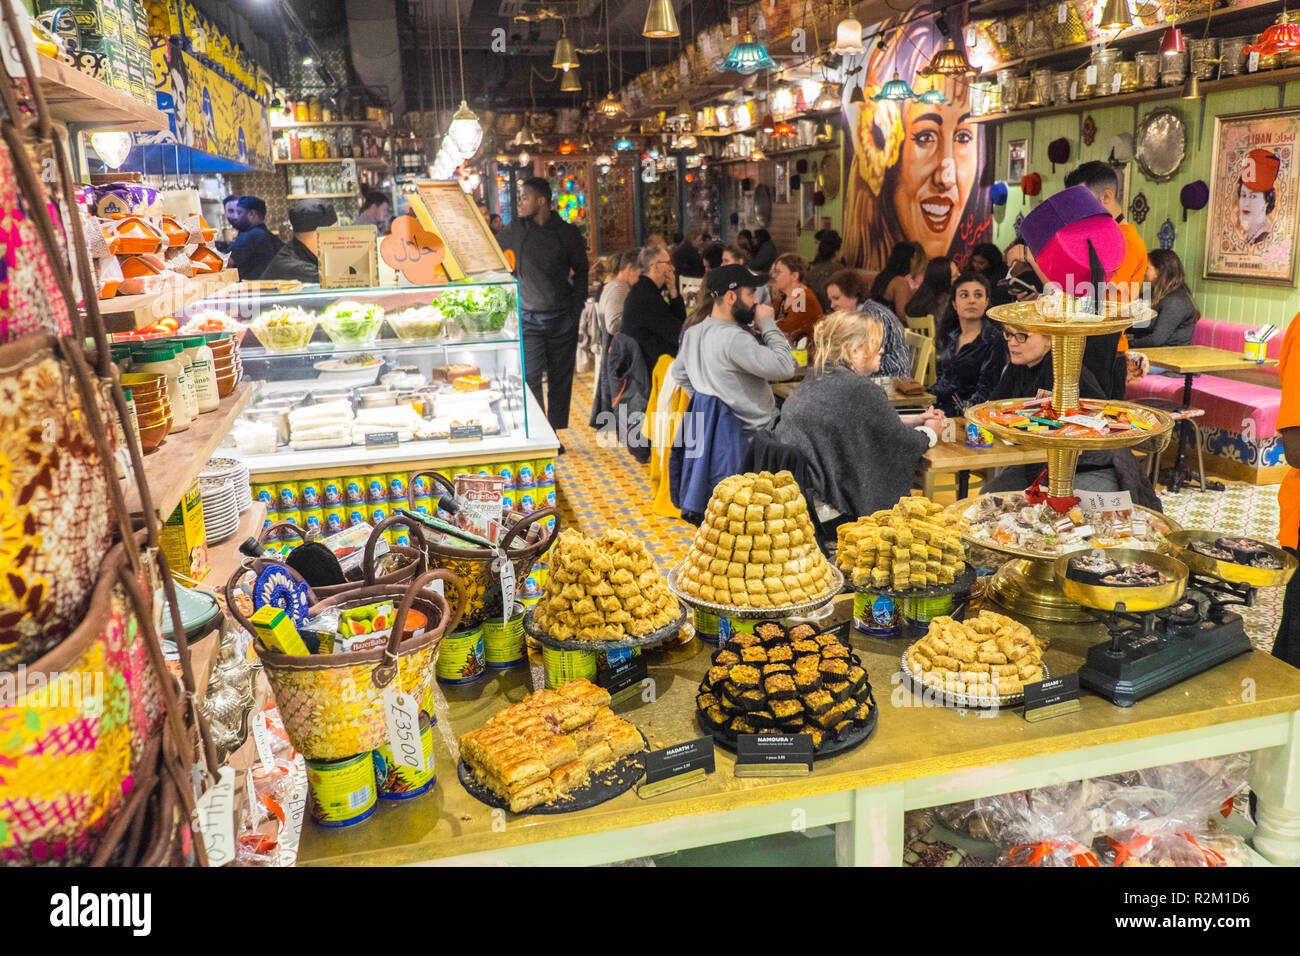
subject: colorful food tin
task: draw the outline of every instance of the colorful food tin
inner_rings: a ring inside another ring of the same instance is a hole
[[[399,503],[404,507],[408,499],[407,473],[388,474],[387,479],[388,494],[386,499],[391,503]]]
[[[516,479],[514,463],[506,462],[495,465],[495,474],[503,478],[504,482],[504,487],[507,493],[512,492],[516,487],[515,483]]]
[[[351,506],[347,509],[347,526],[353,526],[368,523],[369,517],[367,508],[364,504]]]
[[[310,479],[299,482],[299,499],[301,508],[318,508],[322,503],[322,497],[321,484],[318,480]]]
[[[332,761],[307,760],[308,779],[312,795],[312,819],[319,825],[334,828],[350,826],[361,822],[373,814],[377,799],[372,752],[366,752],[354,756]]]
[[[527,657],[523,623],[524,607],[521,602],[515,602],[514,612],[507,623],[495,618],[482,624],[484,654],[486,666],[490,668],[506,668],[526,663]]]
[[[302,509],[303,521],[301,525],[306,532],[314,537],[323,536],[325,527],[323,509],[316,507]]]
[[[534,463],[531,461],[521,461],[515,464],[516,473],[516,479],[515,486],[517,490],[522,491],[526,489],[534,489],[537,485],[536,475],[534,469]]]
[[[693,612],[693,625],[697,637],[706,642],[715,645],[720,643],[719,634],[720,620],[716,614],[697,608]]]
[[[378,795],[381,799],[400,800],[413,798],[429,791],[436,783],[433,749],[432,726],[427,713],[421,711],[419,723],[420,735],[426,762],[426,769],[423,773],[411,767],[398,765],[394,760],[391,749],[386,742],[373,753],[373,766]]]
[[[555,464],[554,459],[546,459],[535,462],[535,470],[537,474],[537,480],[539,485],[553,485],[555,482]]]
[[[435,666],[435,676],[440,683],[454,685],[470,684],[480,680],[485,674],[483,631],[481,626],[462,630],[444,637],[440,645]]]
[[[347,525],[347,511],[340,505],[328,506],[323,510],[323,515],[326,535],[331,535],[343,530]]]
[[[363,476],[348,476],[343,479],[344,485],[344,501],[349,504],[364,504],[367,499],[367,479]]]
[[[598,670],[598,656],[597,652],[560,650],[543,646],[543,659],[546,689],[553,689],[571,680],[584,679],[595,682]]]
[[[368,503],[372,504],[386,503],[388,499],[387,477],[383,475],[373,475],[366,478],[366,499]]]
[[[409,486],[412,498],[417,500],[430,498],[432,494],[432,483],[430,478],[424,475],[419,475],[409,478]]]
[[[277,509],[279,513],[296,512],[300,506],[299,485],[294,482],[281,482],[276,485]]]
[[[368,516],[368,520],[372,527],[376,526],[380,523],[388,518],[390,513],[386,503],[370,504],[367,509]]]
[[[343,480],[336,478],[334,479],[327,479],[321,482],[323,498],[323,502],[326,506],[343,504],[344,500]]]
[[[927,633],[930,621],[937,617],[950,614],[954,607],[954,595],[950,594],[931,598],[903,598],[901,612],[911,628],[922,634]]]
[[[856,629],[867,635],[884,638],[898,638],[901,634],[901,617],[897,603],[891,596],[856,593],[854,599],[854,625]]]
[[[272,484],[253,484],[252,489],[253,499],[265,502],[267,506],[268,513],[273,513],[278,510],[278,500],[277,487]]]

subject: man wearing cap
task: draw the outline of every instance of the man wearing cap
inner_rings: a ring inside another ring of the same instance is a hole
[[[691,394],[700,393],[714,397],[725,403],[748,430],[771,429],[777,418],[775,399],[769,383],[791,377],[797,367],[786,336],[777,328],[772,307],[756,303],[755,290],[759,279],[743,265],[725,265],[710,271],[706,277],[706,295],[689,322],[676,360],[671,367],[672,379]],[[752,325],[760,332],[758,340],[748,331]]]
[[[281,248],[259,278],[270,280],[296,280],[306,283],[320,283],[317,238],[317,229],[334,225],[337,221],[337,216],[332,205],[322,200],[302,200],[290,204],[289,217],[294,234],[292,240]]]
[[[512,252],[519,284],[526,380],[539,404],[544,406],[553,430],[567,429],[581,313],[587,297],[589,267],[585,242],[579,230],[552,210],[552,190],[547,180],[540,177],[525,178],[519,196],[516,218],[496,235],[501,248]],[[542,391],[543,376],[547,381],[546,397]]]
[[[1275,210],[1277,197],[1275,185],[1280,166],[1280,158],[1266,149],[1254,149],[1248,154],[1238,181],[1238,204],[1239,224],[1247,246],[1254,246],[1268,241],[1272,228],[1271,216]]]
[[[242,196],[235,202],[235,215],[227,214],[230,224],[240,233],[231,246],[228,267],[237,269],[241,280],[255,280],[260,278],[283,244],[270,231],[265,224],[267,208],[264,200],[253,196]]]

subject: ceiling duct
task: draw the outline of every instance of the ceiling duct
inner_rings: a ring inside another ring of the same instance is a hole
[[[387,88],[394,116],[402,116],[405,111],[405,98],[402,79],[401,57],[398,38],[396,0],[347,0],[346,8],[352,65],[361,83],[369,87]]]

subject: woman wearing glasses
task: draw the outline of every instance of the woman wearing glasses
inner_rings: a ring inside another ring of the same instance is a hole
[[[990,401],[1015,398],[1030,398],[1052,391],[1054,384],[1050,337],[1005,324],[1000,333],[1006,344],[1009,362],[989,397]],[[1085,452],[1079,459],[1074,485],[1076,489],[1095,491],[1130,490],[1134,503],[1161,511],[1158,498],[1145,472],[1128,448],[1114,451]],[[1046,465],[1034,464],[999,469],[983,491],[990,492],[1023,490],[1029,486]],[[1079,392],[1082,398],[1104,398],[1103,390],[1096,377],[1086,366],[1080,369]]]

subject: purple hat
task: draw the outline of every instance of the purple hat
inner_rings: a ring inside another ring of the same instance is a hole
[[[1070,285],[1070,277],[1085,281],[1090,272],[1089,246],[1095,251],[1107,278],[1111,276],[1123,260],[1125,241],[1119,226],[1086,186],[1079,185],[1065,189],[1047,198],[1026,216],[1020,232],[1047,279],[1063,286]]]
[[[1184,209],[1182,220],[1187,221],[1187,211],[1192,210],[1200,210],[1207,205],[1210,193],[1208,185],[1203,180],[1197,180],[1185,185],[1180,192],[1180,201]]]

